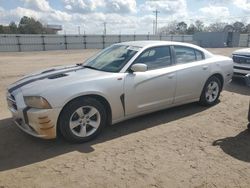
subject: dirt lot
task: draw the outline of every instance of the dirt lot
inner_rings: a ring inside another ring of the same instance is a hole
[[[36,139],[25,134],[21,131],[11,122],[10,115],[7,109],[5,99],[5,89],[7,85],[28,73],[42,68],[66,64],[79,63],[97,51],[95,50],[37,52],[23,53],[0,53],[0,188],[11,187],[122,187],[249,187],[250,183],[250,133],[246,130],[247,122],[247,113],[249,101],[250,91],[241,81],[231,83],[222,94],[219,103],[213,107],[209,108],[202,107],[195,103],[162,111],[107,127],[103,133],[95,140],[88,143],[77,145],[69,144],[60,139],[49,141]],[[221,54],[230,55],[234,49],[211,49],[211,51]]]

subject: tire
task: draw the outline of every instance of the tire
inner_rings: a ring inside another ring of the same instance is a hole
[[[96,137],[102,131],[106,124],[107,116],[103,104],[94,98],[87,97],[85,98],[77,99],[72,101],[64,107],[59,119],[59,129],[62,135],[67,141],[75,143],[81,143],[86,142]]]
[[[205,85],[201,94],[199,103],[204,106],[211,106],[215,105],[218,101],[220,94],[220,93],[222,89],[222,85],[220,81],[217,77],[213,76],[209,78],[205,84]]]

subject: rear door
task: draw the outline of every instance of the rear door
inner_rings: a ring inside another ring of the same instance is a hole
[[[175,59],[177,75],[177,82],[176,86],[175,103],[180,103],[191,100],[199,98],[205,83],[210,73],[210,65],[208,62],[204,60],[204,53],[196,49],[184,46],[174,46],[175,55]]]

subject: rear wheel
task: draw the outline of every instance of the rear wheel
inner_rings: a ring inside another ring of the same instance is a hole
[[[83,99],[78,99],[71,102],[64,108],[59,120],[60,124],[60,130],[62,134],[68,141],[75,142],[79,143],[88,141],[92,139],[98,135],[106,124],[106,116],[105,107],[97,100],[93,98],[87,97]]]
[[[221,88],[222,85],[220,81],[217,77],[213,76],[207,80],[207,81],[203,89],[200,99],[200,104],[207,106],[211,106],[217,103],[219,96],[220,96]]]

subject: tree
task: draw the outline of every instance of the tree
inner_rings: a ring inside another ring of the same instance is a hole
[[[0,25],[0,34],[3,34],[4,32],[4,26],[2,25]]]
[[[176,31],[177,30],[179,34],[185,34],[187,31],[187,27],[188,27],[186,23],[184,22],[179,22],[176,27]]]
[[[193,34],[198,31],[197,30],[197,29],[195,25],[194,24],[190,24],[190,25],[187,30],[187,34]]]
[[[226,26],[229,24],[221,22],[215,22],[217,23],[213,23],[208,26],[205,30],[209,32],[223,32],[225,27]]]
[[[11,22],[9,25],[10,33],[13,34],[17,34],[18,32],[18,28],[16,24],[14,23],[16,22]]]
[[[203,22],[199,20],[195,21],[195,24],[196,32],[203,32],[205,27]]]
[[[35,20],[34,18],[30,18],[26,16],[22,17],[19,23],[19,30],[21,34],[42,34],[44,30],[43,27],[43,26],[40,22]]]
[[[244,28],[244,23],[240,22],[236,21],[238,22],[235,22],[233,25],[235,33],[236,32],[242,32]]]
[[[204,23],[202,21],[198,20],[196,20],[195,23],[191,23],[187,29],[186,32],[188,34],[193,34],[197,32],[203,32],[205,28]]]
[[[169,34],[176,34],[177,32],[177,22],[175,21],[173,21],[168,24],[168,25],[161,28],[159,30],[162,35],[162,33]]]
[[[250,24],[249,24],[245,26],[245,33],[250,33]]]
[[[47,26],[43,26],[43,24],[35,19],[30,17],[25,16],[21,18],[19,23],[18,26],[17,26],[15,22],[9,22],[11,23],[7,26],[0,25],[0,34],[56,34],[56,31],[50,28],[47,28]]]

